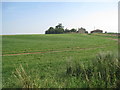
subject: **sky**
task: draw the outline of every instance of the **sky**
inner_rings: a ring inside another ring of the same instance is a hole
[[[88,32],[89,32],[95,29],[100,29],[104,31],[111,32],[118,32],[118,2],[2,2],[2,33],[3,35],[10,34],[44,34],[46,30],[50,27],[54,27],[60,23],[64,26],[64,28],[72,29],[73,28],[77,29],[81,27],[85,28]]]

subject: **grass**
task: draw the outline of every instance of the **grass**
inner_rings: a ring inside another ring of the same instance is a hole
[[[19,87],[29,87],[56,88],[63,88],[67,87],[68,88],[77,87],[82,88],[89,87],[88,83],[85,81],[81,81],[81,79],[80,78],[72,77],[68,75],[66,75],[66,71],[68,66],[66,66],[69,60],[75,61],[76,62],[80,62],[84,64],[86,65],[84,66],[89,66],[89,62],[90,62],[96,57],[97,53],[102,52],[110,51],[115,52],[118,50],[118,45],[117,41],[112,40],[102,36],[87,35],[77,34],[59,34],[55,35],[51,34],[46,34],[48,35],[20,35],[2,36],[3,40],[2,41],[3,46],[2,49],[3,49],[2,54],[7,56],[3,56],[2,55],[3,61],[2,60],[3,72],[3,87],[7,88],[14,87],[14,88]],[[10,54],[25,53],[27,52],[31,53],[36,52],[47,52],[45,53],[38,53],[34,54],[22,55],[8,56],[5,54]],[[98,86],[99,82],[95,79],[97,83],[94,84],[98,84],[90,87],[96,87]],[[24,86],[26,82],[31,82],[28,86]],[[21,80],[25,79],[24,76],[28,79],[24,80],[25,82],[21,81]],[[102,83],[99,87],[105,87]],[[60,52],[49,52],[51,51],[62,51]],[[23,73],[23,76],[18,76]]]
[[[78,47],[82,48],[86,48],[99,46],[103,45],[104,47],[104,44],[107,45],[109,44],[110,40],[104,40],[103,37],[96,38],[96,36],[91,36],[87,35],[86,37],[86,35],[72,34],[54,35],[50,34],[52,35],[17,35],[7,36],[3,36],[3,48],[2,46],[3,50],[3,54],[18,53],[31,52],[35,52],[39,50],[42,51],[52,50],[61,49],[59,50],[69,48],[71,48],[69,49]],[[97,42],[95,42],[96,40],[97,38]],[[88,39],[89,37],[89,41]]]
[[[73,77],[73,76],[77,78],[79,78],[83,81],[84,81],[89,85],[86,87],[92,88],[102,86],[102,88],[119,88],[120,86],[120,77],[119,79],[120,73],[120,61],[118,60],[118,56],[116,54],[109,52],[103,53],[105,52],[100,52],[102,53],[99,53],[95,59],[90,61],[89,64],[89,65],[84,64],[80,62],[71,62],[71,65],[70,62],[67,68],[66,73],[67,74]]]

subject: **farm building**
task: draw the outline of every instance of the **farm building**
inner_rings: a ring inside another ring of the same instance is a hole
[[[85,29],[81,27],[82,28],[78,28],[78,33],[87,33],[89,32],[85,30],[87,29]]]
[[[96,29],[96,30],[91,31],[91,33],[103,33],[103,30]]]

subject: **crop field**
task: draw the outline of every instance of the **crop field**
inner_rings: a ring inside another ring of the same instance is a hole
[[[91,79],[91,77],[89,78],[86,73],[84,74],[81,74],[83,70],[83,73],[84,73],[84,69],[82,69],[81,71],[80,66],[78,72],[75,71],[78,69],[73,69],[77,67],[78,63],[84,67],[86,68],[90,66],[91,62],[96,59],[97,55],[109,52],[112,52],[113,54],[117,54],[118,50],[118,44],[117,37],[104,36],[100,35],[78,34],[44,34],[42,35],[3,35],[2,38],[2,82],[3,88],[85,88],[90,87],[88,88],[99,87],[97,88],[103,87],[101,88],[107,87],[112,88],[119,86],[120,82],[117,77],[115,75],[115,79],[111,81],[108,79],[110,76],[106,79],[105,80],[100,76],[101,78],[95,78],[96,73]],[[104,71],[103,65],[100,70],[102,70],[100,75],[101,75],[102,75],[102,71]],[[91,73],[93,69],[93,67],[91,67]],[[109,81],[111,82],[106,84],[106,82],[110,82]],[[117,75],[120,73],[119,71]]]

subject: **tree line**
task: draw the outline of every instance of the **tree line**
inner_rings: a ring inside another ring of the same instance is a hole
[[[49,27],[49,29],[45,31],[45,34],[60,34],[64,33],[77,32],[77,30],[73,28],[70,30],[66,28],[65,30],[63,25],[62,27],[62,24],[60,22],[57,26],[56,25],[54,29],[54,27]]]

